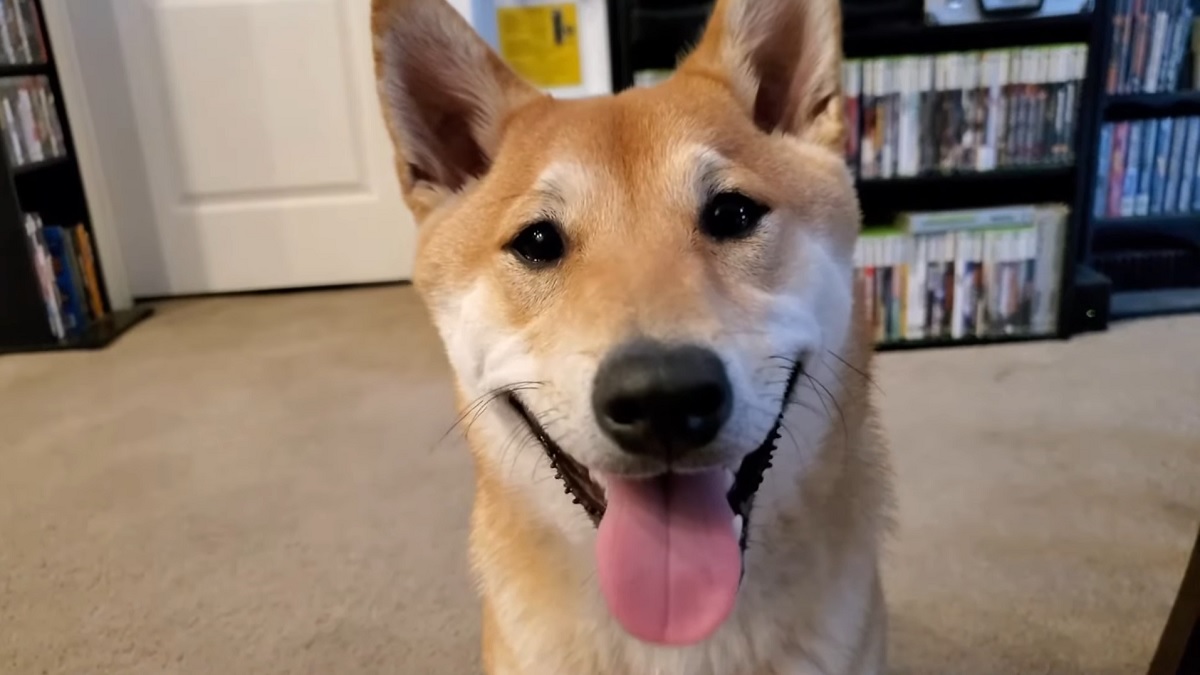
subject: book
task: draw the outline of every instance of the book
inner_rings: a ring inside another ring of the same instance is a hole
[[[64,321],[66,334],[71,335],[77,334],[84,330],[88,324],[88,318],[84,293],[76,256],[71,239],[62,226],[50,225],[41,228],[53,266],[55,284],[61,300],[61,311]]]
[[[47,312],[47,317],[51,332],[55,339],[61,340],[66,337],[67,331],[62,310],[62,299],[58,289],[53,263],[44,235],[40,218],[34,214],[25,214],[25,224],[27,243],[38,280],[43,299]]]
[[[90,234],[81,222],[70,228],[78,261],[78,268],[81,276],[81,280],[86,296],[90,319],[97,320],[104,318],[106,312],[101,290],[100,280]]]

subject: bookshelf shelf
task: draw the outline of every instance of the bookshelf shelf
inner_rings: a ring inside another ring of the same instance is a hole
[[[1181,116],[1200,115],[1200,91],[1190,90],[1172,92],[1116,95],[1105,97],[1103,107],[1103,117],[1105,121],[1129,121],[1153,118]]]
[[[14,176],[18,176],[35,172],[44,169],[57,166],[70,164],[73,159],[69,156],[65,155],[60,157],[56,157],[11,168],[11,170]]]
[[[1132,319],[1195,312],[1200,311],[1200,288],[1170,288],[1153,290],[1117,292],[1113,294],[1110,311],[1113,319]]]
[[[0,64],[0,77],[28,76],[33,75],[49,75],[53,70],[52,64],[46,63],[31,63],[29,64]]]
[[[914,210],[984,208],[1014,203],[1014,195],[1018,195],[1017,200],[1024,203],[1070,201],[1074,188],[1076,170],[1073,165],[1067,165],[949,174],[940,174],[888,179],[858,179],[857,185],[866,223],[873,224],[890,221],[898,212]]]
[[[881,352],[931,348],[980,346],[1038,341],[1059,338],[1057,334],[1023,334],[1021,335],[1001,335],[981,337],[969,336],[954,339],[946,338],[881,342],[876,345],[876,350]]]
[[[1170,237],[1189,241],[1200,247],[1200,214],[1183,214],[1181,215],[1151,216],[1097,219],[1093,221],[1092,226],[1096,234],[1110,239],[1123,236],[1136,237],[1144,240],[1147,236]]]
[[[14,353],[101,349],[110,345],[124,333],[140,322],[154,314],[151,307],[139,306],[128,310],[119,310],[89,326],[84,332],[61,341],[35,341],[8,345],[0,344],[0,354]]]
[[[872,189],[878,187],[897,187],[903,189],[912,189],[916,187],[931,186],[943,188],[987,184],[992,185],[1041,182],[1049,180],[1066,180],[1074,175],[1074,166],[1070,164],[1001,169],[986,171],[970,171],[947,173],[933,173],[921,175],[890,178],[861,178],[857,181],[859,188]]]
[[[864,58],[912,54],[932,54],[949,52],[1021,47],[1089,41],[1093,23],[1091,14],[1078,14],[1031,19],[1018,19],[954,25],[897,24],[892,26],[851,31],[844,36],[844,50],[847,58]]]

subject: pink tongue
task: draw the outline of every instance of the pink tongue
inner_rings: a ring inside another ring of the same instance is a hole
[[[600,586],[612,614],[631,635],[644,641],[675,646],[693,644],[708,638],[728,616],[734,607],[741,574],[741,552],[733,531],[733,513],[728,503],[722,469],[699,474],[675,475],[646,480],[631,480],[607,475],[607,509],[599,527],[596,550]]]

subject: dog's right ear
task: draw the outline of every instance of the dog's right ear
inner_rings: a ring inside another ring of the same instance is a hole
[[[514,73],[445,0],[372,0],[372,26],[377,84],[387,126],[396,150],[396,162],[402,189],[418,222],[441,201],[486,172],[498,149],[507,117],[511,111],[545,95]]]

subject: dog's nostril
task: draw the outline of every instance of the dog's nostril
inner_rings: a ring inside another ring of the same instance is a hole
[[[636,399],[624,397],[615,399],[607,406],[607,416],[615,423],[621,425],[630,425],[635,424],[641,420],[644,414],[643,408]]]
[[[690,408],[694,415],[708,415],[718,412],[726,403],[726,389],[715,383],[698,386],[692,396]]]
[[[650,342],[635,342],[617,349],[600,365],[593,388],[593,405],[597,421],[602,430],[625,450],[635,454],[676,455],[705,445],[715,437],[730,415],[732,391],[723,363],[712,350],[689,345],[671,346]]]

